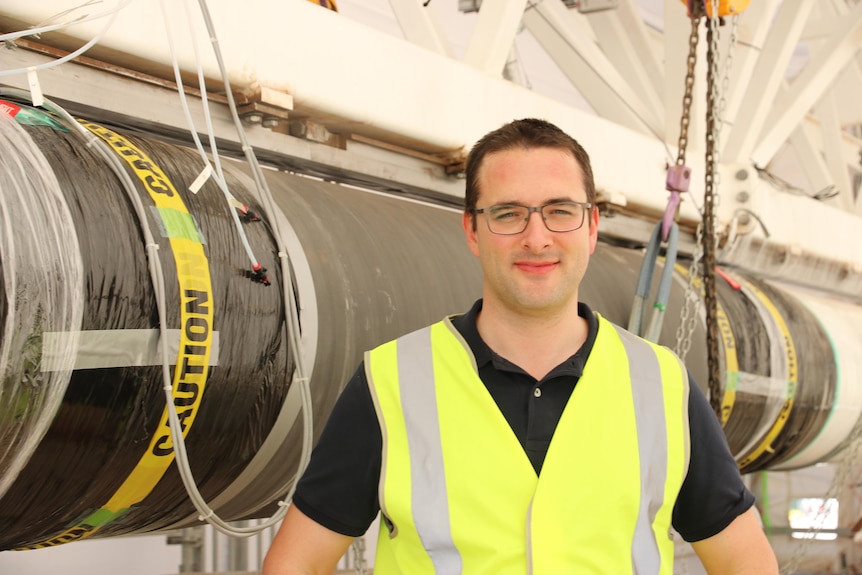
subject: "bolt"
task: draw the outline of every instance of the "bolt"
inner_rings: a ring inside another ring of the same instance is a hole
[[[242,119],[247,123],[253,124],[260,123],[263,119],[263,114],[254,112],[244,115]]]
[[[743,190],[737,193],[736,198],[737,202],[742,203],[746,203],[750,198],[750,197],[748,192]]]
[[[739,169],[735,174],[735,178],[740,181],[743,181],[748,179],[748,171],[745,169]]]

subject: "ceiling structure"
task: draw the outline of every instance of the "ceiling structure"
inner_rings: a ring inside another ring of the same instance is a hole
[[[653,214],[665,205],[664,168],[676,155],[690,25],[681,1],[583,0],[571,7],[558,0],[485,0],[477,13],[467,0],[339,0],[339,15],[302,1],[253,0],[240,11],[225,2],[211,2],[220,42],[236,93],[249,93],[248,140],[271,165],[324,178],[428,198],[457,200],[464,186],[457,173],[465,150],[482,133],[515,116],[540,115],[554,120],[582,141],[592,155],[598,182],[608,204]],[[724,225],[743,225],[736,215],[742,205],[763,222],[748,232],[785,246],[784,260],[747,260],[747,265],[769,275],[769,266],[802,261],[807,251],[840,263],[837,275],[862,277],[862,203],[858,197],[861,110],[854,96],[862,91],[859,47],[862,42],[862,4],[840,0],[756,0],[739,17],[731,51],[732,17],[721,28],[720,54],[725,120],[720,136]],[[119,13],[113,25],[72,26],[63,39],[46,34],[13,50],[0,50],[0,83],[27,89],[34,82],[24,71],[37,68],[43,91],[82,112],[161,135],[175,135],[188,127],[177,106],[176,91],[167,84],[172,56],[156,2],[113,2]],[[10,1],[0,8],[1,31],[17,29],[8,22],[45,23],[69,7],[65,0]],[[701,37],[688,157],[699,171],[703,167],[705,43]],[[57,57],[98,36],[99,44],[84,66],[46,67]],[[225,142],[235,142],[222,94],[213,94],[213,133]],[[187,48],[176,56],[191,85],[197,57]],[[798,265],[787,273],[826,286],[829,282]],[[210,60],[203,65],[207,79],[220,78]],[[844,283],[845,293],[862,293],[859,281]],[[695,200],[682,206],[685,217],[696,217]],[[636,218],[630,218],[621,233],[636,235]],[[180,30],[183,10],[175,9],[173,25]],[[200,120],[201,101],[191,103],[196,121]],[[601,228],[614,230],[614,218],[606,218]],[[280,107],[288,120],[268,113]]]
[[[196,3],[178,4],[118,0],[109,6],[89,3],[70,9],[68,0],[12,1],[0,8],[0,29],[12,31],[48,23],[60,30],[14,40],[19,50],[0,50],[0,82],[27,90],[37,75],[44,93],[62,99],[79,115],[175,137],[188,136],[189,122],[177,105],[173,63],[187,87],[196,85],[196,74],[205,77],[210,100],[191,98],[193,121],[240,150],[219,79],[225,74],[248,122],[247,138],[272,166],[341,182],[458,205],[464,189],[459,177],[467,150],[482,134],[516,117],[547,117],[577,138],[589,152],[602,202],[617,218],[603,219],[606,237],[644,243],[667,204],[666,167],[676,162],[691,23],[680,0],[446,0],[340,0],[338,14],[313,2],[254,0],[239,11],[222,1],[208,4],[224,66],[216,61]],[[862,38],[862,3],[839,0],[758,0],[719,27],[717,83],[721,130],[713,135],[718,147],[718,231],[726,240],[721,262],[856,297],[862,290],[862,244],[856,234],[862,223],[862,203],[858,199],[862,113],[853,96],[862,90],[859,49]],[[691,187],[680,207],[679,218],[684,227],[679,250],[691,253],[705,189],[706,34],[701,24],[685,161],[692,169]],[[87,43],[95,44],[70,66],[56,65],[58,57],[80,49]],[[205,125],[205,107],[213,120]]]
[[[342,0],[338,7],[344,16],[463,62],[490,75],[505,77],[537,92],[598,115],[674,146],[677,141],[690,28],[685,5],[678,0],[597,0],[565,3],[533,0],[438,1],[394,0],[359,1]],[[857,204],[862,144],[858,137],[862,114],[857,95],[862,91],[862,59],[858,50],[862,37],[862,5],[848,0],[801,1],[758,0],[739,15],[726,18],[720,32],[723,120],[721,158],[723,163],[748,163],[785,175],[793,185],[812,195],[830,196],[826,201],[842,209],[862,212],[862,205]],[[702,117],[705,92],[703,85],[705,53],[702,40],[699,52],[700,69],[693,116]],[[702,121],[689,139],[694,149],[703,149]]]

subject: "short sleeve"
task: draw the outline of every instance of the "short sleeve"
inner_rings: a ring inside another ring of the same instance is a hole
[[[754,504],[755,498],[745,486],[718,420],[704,395],[689,374],[691,385],[689,397],[689,415],[691,438],[691,453],[689,469],[673,511],[672,522],[674,527],[686,541],[691,542],[703,540],[720,532]]]
[[[378,488],[381,465],[382,437],[365,375],[364,365],[360,364],[337,401],[313,452],[308,466],[298,484],[293,500],[296,507],[311,519],[329,529],[345,535],[356,537],[365,533],[379,511]]]

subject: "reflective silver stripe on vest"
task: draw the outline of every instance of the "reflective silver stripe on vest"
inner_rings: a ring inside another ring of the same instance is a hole
[[[625,348],[629,361],[641,470],[641,501],[632,544],[632,562],[634,575],[659,574],[661,563],[659,548],[652,527],[657,513],[663,502],[668,460],[666,426],[660,365],[655,352],[650,346],[625,330],[617,329]]]
[[[531,500],[527,510],[526,523],[526,555],[527,575],[533,575],[533,551],[532,534],[532,513],[534,500]]]
[[[452,539],[438,418],[430,326],[401,338],[397,342],[398,378],[410,456],[413,519],[420,539],[434,566],[435,572],[442,575],[462,573],[462,559]]]

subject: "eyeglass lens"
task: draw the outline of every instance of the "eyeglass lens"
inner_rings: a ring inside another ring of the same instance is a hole
[[[487,221],[491,232],[499,234],[515,234],[523,232],[527,227],[530,214],[535,211],[540,212],[547,229],[554,232],[564,232],[576,230],[582,226],[585,218],[586,209],[583,204],[572,202],[556,202],[541,206],[531,207],[516,205],[506,205],[494,206],[486,209]]]

